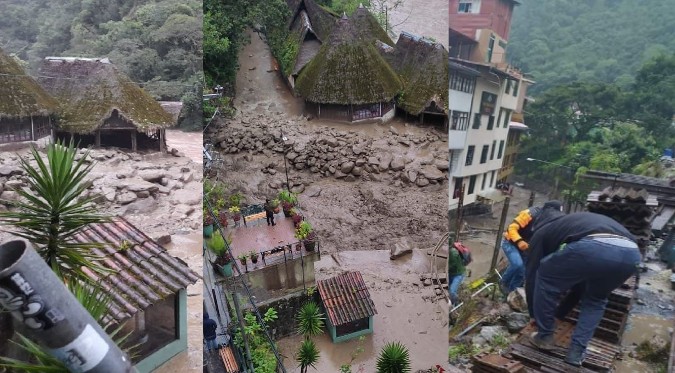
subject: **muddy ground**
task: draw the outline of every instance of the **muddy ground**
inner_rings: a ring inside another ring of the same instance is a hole
[[[104,214],[124,217],[152,238],[168,239],[172,242],[165,245],[170,254],[186,262],[190,268],[201,276],[202,270],[201,243],[201,205],[202,181],[201,133],[185,133],[169,130],[167,136],[168,148],[176,148],[181,156],[154,154],[138,154],[112,149],[93,149],[89,155],[97,162],[88,179],[93,185],[85,192],[97,199],[97,208]],[[161,372],[191,372],[202,371],[202,280],[188,287],[188,351],[178,355],[156,371]],[[11,192],[11,187],[25,187],[24,177],[17,172],[19,157],[29,158],[29,143],[2,145],[0,154],[0,199],[12,199],[17,196]],[[0,240],[11,237],[3,226],[0,230]],[[37,147],[43,147],[46,141],[39,141]],[[6,208],[0,204],[0,209]]]
[[[217,166],[217,178],[224,181],[231,192],[240,191],[246,196],[248,203],[262,203],[266,197],[273,197],[286,181],[283,151],[274,150],[280,143],[270,138],[250,150],[222,143],[236,133],[251,133],[262,138],[267,134],[283,132],[294,144],[312,144],[321,135],[344,139],[346,152],[340,156],[350,157],[353,145],[365,147],[370,154],[355,154],[365,159],[377,158],[378,162],[364,165],[364,174],[351,172],[340,164],[335,174],[298,169],[287,159],[290,184],[299,191],[300,207],[319,235],[323,260],[317,264],[317,278],[327,278],[348,269],[361,270],[369,287],[378,312],[375,321],[375,334],[366,338],[365,350],[354,363],[354,371],[372,372],[380,347],[386,342],[400,340],[410,348],[414,369],[430,368],[434,363],[447,367],[447,303],[429,287],[424,287],[419,280],[419,273],[430,272],[428,257],[422,250],[433,247],[447,229],[447,181],[444,176],[436,181],[435,162],[447,157],[447,136],[442,130],[397,120],[384,124],[373,123],[345,124],[314,119],[308,120],[301,116],[302,102],[291,95],[277,73],[270,70],[271,58],[266,44],[254,34],[240,55],[240,71],[237,79],[236,116],[230,120],[219,120],[204,139],[213,143],[221,161]],[[334,345],[324,336],[319,339],[322,352],[319,371],[335,371],[343,364],[348,362],[357,342]],[[402,170],[392,170],[399,167],[376,168],[388,155],[403,161],[404,170],[420,169],[419,176],[426,172],[430,178],[420,187],[406,175],[401,179]],[[389,249],[395,246],[418,250],[396,261],[389,260]],[[291,338],[280,341],[282,354],[291,358],[298,340]],[[295,368],[295,363],[290,359],[284,364],[290,369]],[[268,171],[270,163],[274,163],[273,172]],[[422,158],[427,159],[425,165],[419,163]]]

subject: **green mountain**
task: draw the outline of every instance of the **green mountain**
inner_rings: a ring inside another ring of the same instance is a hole
[[[638,69],[647,61],[660,54],[668,54],[675,50],[675,13],[673,0],[523,0],[514,13],[508,51],[510,62],[532,76],[538,83],[530,89],[533,96],[555,86],[577,81],[613,83],[622,88],[630,86]]]

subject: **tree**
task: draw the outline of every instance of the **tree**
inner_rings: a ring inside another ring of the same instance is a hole
[[[411,371],[409,353],[406,347],[399,342],[390,342],[383,347],[377,360],[376,367],[377,373],[406,373]]]
[[[297,316],[298,328],[298,332],[307,338],[318,335],[323,334],[324,321],[325,319],[318,306],[315,302],[309,301],[302,306]]]
[[[296,356],[296,361],[298,362],[301,369],[301,373],[306,373],[309,366],[316,368],[315,364],[318,362],[319,356],[319,351],[314,342],[310,339],[304,339],[302,343]]]
[[[96,163],[89,162],[89,151],[77,158],[78,151],[72,140],[67,146],[60,142],[47,144],[47,163],[34,146],[31,150],[32,157],[37,166],[33,166],[28,159],[20,158],[21,167],[27,176],[30,190],[19,188],[14,191],[23,199],[16,201],[5,201],[14,209],[0,214],[0,224],[9,225],[15,228],[14,234],[31,242],[57,276],[66,280],[73,278],[88,279],[81,268],[85,267],[100,272],[105,272],[102,266],[95,262],[96,258],[89,250],[98,245],[78,243],[73,237],[89,224],[105,222],[107,218],[96,213],[94,198],[83,194],[90,185],[84,180]]]

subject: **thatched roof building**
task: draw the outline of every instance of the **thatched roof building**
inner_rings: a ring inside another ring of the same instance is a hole
[[[382,117],[394,108],[392,102],[402,86],[401,81],[396,73],[380,54],[376,45],[377,42],[394,45],[374,18],[366,9],[361,7],[348,19],[345,15],[339,20],[330,37],[322,46],[318,54],[303,68],[298,77],[296,89],[305,99],[308,110],[318,117],[331,117],[350,121]]]
[[[34,79],[29,76],[14,58],[6,54],[0,49],[0,143],[36,140],[50,134],[51,120],[50,116],[56,112],[57,104],[56,100],[47,93]]]
[[[444,117],[443,121],[447,121],[448,107],[448,81],[449,77],[448,58],[448,52],[441,43],[409,33],[403,32],[400,36],[394,48],[386,51],[381,51],[384,57],[401,77],[404,83],[403,91],[397,102],[398,107],[412,115],[417,116],[423,121],[425,113]]]
[[[85,143],[93,143],[99,146],[117,146],[134,150],[155,148],[164,149],[164,129],[173,126],[175,122],[171,115],[164,110],[158,102],[114,66],[107,58],[101,59],[47,57],[41,66],[39,83],[59,101],[59,122],[57,134],[79,135],[79,139]]]

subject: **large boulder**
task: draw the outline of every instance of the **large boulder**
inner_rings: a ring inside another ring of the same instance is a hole
[[[394,171],[400,171],[404,169],[405,167],[405,160],[401,157],[394,157],[391,161],[390,168]]]
[[[197,205],[201,203],[202,199],[201,193],[194,193],[194,191],[187,189],[181,189],[174,192],[171,197],[171,203],[174,205]]]
[[[513,312],[509,314],[505,318],[507,330],[511,333],[516,333],[523,329],[529,323],[530,319],[529,315],[527,313]]]
[[[441,180],[445,178],[445,174],[436,167],[428,166],[426,166],[421,169],[421,173],[426,179],[431,180]]]

